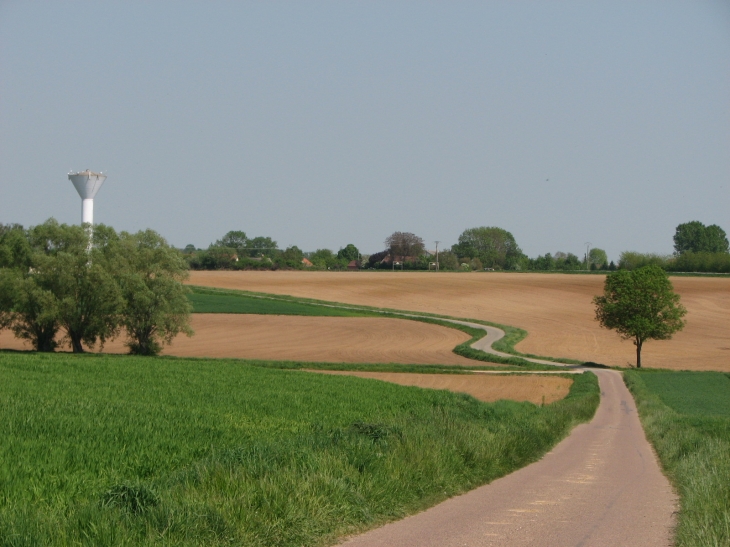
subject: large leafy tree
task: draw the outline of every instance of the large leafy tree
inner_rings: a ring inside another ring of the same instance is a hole
[[[98,341],[103,346],[106,340],[114,338],[119,332],[118,320],[123,304],[119,287],[115,279],[110,261],[113,255],[111,248],[118,237],[113,229],[102,225],[95,226],[93,234],[90,230],[82,226],[58,224],[54,219],[29,230],[29,236],[33,250],[33,271],[30,276],[40,288],[50,292],[55,300],[58,323],[65,332],[65,340],[75,353],[84,352],[84,345],[92,349]]]
[[[0,329],[7,328],[11,329],[17,338],[28,340],[36,351],[52,351],[57,347],[56,336],[60,327],[58,321],[56,302],[53,294],[39,286],[36,271],[33,267],[33,253],[27,233],[21,225],[0,225]]]
[[[56,337],[60,328],[57,301],[54,294],[38,285],[36,277],[31,275],[23,275],[19,270],[5,268],[0,271],[0,329],[9,328],[17,338],[28,340],[31,344],[34,350],[41,352],[51,352],[55,350],[58,344]]]
[[[187,266],[182,256],[154,231],[147,230],[132,234],[122,232],[119,237],[117,259],[120,286],[124,304],[121,322],[129,338],[126,344],[132,354],[155,355],[161,351],[163,344],[169,344],[176,335],[183,333],[189,336],[194,333],[189,325],[191,306],[187,297],[188,290],[182,283],[188,276]]]
[[[360,260],[361,256],[358,248],[353,244],[349,244],[344,248],[340,249],[337,254],[337,258],[341,259],[348,262],[348,263],[353,260]]]
[[[310,255],[309,259],[316,268],[323,269],[335,268],[339,267],[341,263],[335,254],[330,249],[318,249]]]
[[[670,339],[674,333],[682,329],[685,324],[683,317],[687,310],[679,303],[680,297],[676,294],[666,273],[658,266],[650,265],[632,271],[620,270],[606,277],[603,295],[594,297],[596,318],[602,327],[614,330],[624,339],[633,341],[636,348],[636,367],[641,368],[641,353],[643,345],[647,340],[663,340]]]
[[[511,233],[498,227],[478,227],[465,230],[459,237],[458,243],[451,247],[453,252],[462,258],[478,258],[485,267],[509,269],[516,267],[524,256]]]
[[[597,269],[602,267],[608,264],[607,254],[604,249],[595,248],[591,248],[588,254],[588,264],[591,269]]]
[[[425,252],[425,244],[423,239],[410,232],[397,232],[392,233],[385,241],[385,244],[388,249],[390,255],[395,260],[400,259],[405,261],[407,257],[414,258],[420,257]]]
[[[300,248],[296,246],[291,246],[282,251],[280,256],[276,260],[277,267],[283,267],[299,269],[303,267],[302,260],[304,255]]]
[[[271,257],[275,255],[278,249],[277,242],[268,237],[258,236],[249,240],[247,248],[249,256],[254,257],[264,256]]]
[[[699,221],[691,221],[677,226],[674,238],[674,248],[676,254],[682,254],[686,252],[728,253],[729,249],[729,244],[727,236],[723,229],[716,225],[706,226]]]
[[[248,246],[249,241],[244,231],[229,231],[224,237],[216,241],[215,246],[220,247],[225,247],[233,249],[237,251],[244,249]]]
[[[62,252],[46,259],[40,269],[45,280],[44,284],[56,296],[57,302],[59,323],[66,333],[66,339],[75,354],[84,352],[84,345],[92,349],[99,341],[102,347],[107,340],[115,337],[119,332],[119,317],[123,307],[120,289],[113,274],[100,259],[99,252],[93,249],[88,258],[83,255],[83,251],[74,253]]]

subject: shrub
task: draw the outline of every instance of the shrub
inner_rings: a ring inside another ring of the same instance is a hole
[[[668,271],[683,272],[699,272],[722,273],[730,273],[730,254],[720,252],[716,253],[702,252],[695,253],[688,251],[678,256],[667,264]]]
[[[643,253],[627,251],[620,254],[618,268],[625,270],[632,270],[651,265],[655,265],[665,269],[671,259],[670,256],[651,253]]]

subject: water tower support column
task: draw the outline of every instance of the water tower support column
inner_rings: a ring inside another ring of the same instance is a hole
[[[93,199],[82,199],[82,223],[87,223],[93,225]]]

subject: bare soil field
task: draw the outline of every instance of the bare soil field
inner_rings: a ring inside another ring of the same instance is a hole
[[[509,399],[519,401],[527,401],[537,404],[548,404],[563,398],[568,394],[573,380],[568,378],[531,375],[512,375],[444,374],[399,373],[352,371],[336,371],[308,370],[308,372],[338,375],[347,375],[380,380],[401,385],[432,389],[441,389],[469,394],[478,399],[487,402],[492,402],[502,399]]]
[[[166,346],[162,354],[187,357],[235,358],[321,362],[427,364],[440,364],[473,366],[477,362],[456,355],[451,351],[455,346],[469,339],[467,334],[453,329],[414,321],[386,318],[356,318],[221,314],[193,314],[192,326],[196,333],[193,337],[178,336],[171,346]],[[8,331],[1,331],[0,336],[0,349],[29,349],[28,345],[17,339]],[[106,343],[104,353],[127,353],[122,339]]]
[[[604,275],[590,275],[502,273],[368,272],[312,272],[290,271],[262,272],[191,272],[189,284],[272,293],[365,305],[435,313],[493,321],[526,329],[530,335],[516,347],[519,351],[540,355],[578,359],[616,366],[626,366],[635,362],[635,349],[631,341],[622,341],[614,332],[601,329],[594,319],[593,297],[603,292]],[[643,366],[674,369],[730,371],[730,278],[672,277],[672,282],[688,311],[686,328],[668,341],[648,341],[642,353]]]

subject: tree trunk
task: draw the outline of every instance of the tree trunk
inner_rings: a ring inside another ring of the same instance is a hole
[[[55,337],[58,329],[55,326],[47,327],[40,326],[34,330],[34,339],[33,341],[36,351],[41,352],[53,352],[56,346]]]
[[[80,337],[73,335],[75,334],[70,334],[71,341],[73,353],[83,353],[84,351],[83,346],[82,346]]]
[[[642,367],[641,366],[641,352],[643,341],[638,339],[635,342],[636,347],[637,363],[637,369]]]

